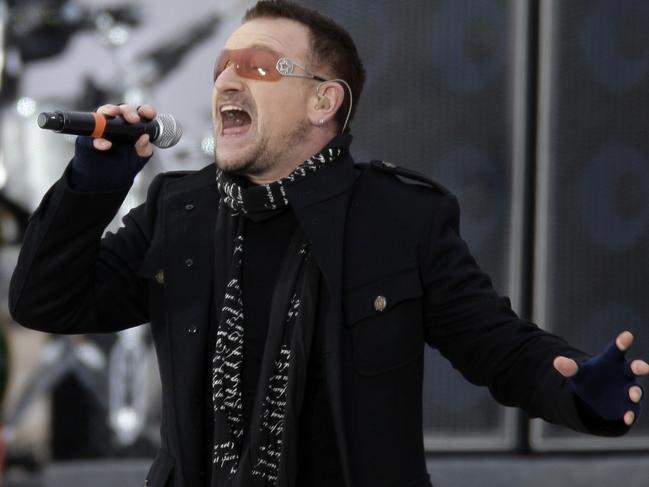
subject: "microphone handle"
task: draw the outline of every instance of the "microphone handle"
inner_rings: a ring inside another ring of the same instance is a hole
[[[143,133],[148,133],[151,141],[155,141],[160,134],[160,126],[156,119],[133,123],[129,123],[121,117],[113,117],[85,112],[58,112],[40,113],[38,123],[41,128],[54,130],[60,133],[98,137],[102,137],[115,142],[135,142]],[[106,122],[103,132],[97,132],[97,115],[104,118]]]

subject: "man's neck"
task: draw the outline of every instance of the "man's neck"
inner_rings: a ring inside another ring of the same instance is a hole
[[[269,184],[284,178],[291,174],[306,158],[294,164],[281,165],[259,175],[246,175],[246,177],[253,185],[260,185]]]

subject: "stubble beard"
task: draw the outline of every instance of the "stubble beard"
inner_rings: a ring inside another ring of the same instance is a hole
[[[302,120],[291,131],[271,140],[269,136],[265,135],[260,136],[258,142],[243,154],[226,160],[218,156],[218,145],[215,149],[215,159],[217,167],[225,173],[243,176],[257,176],[286,161],[294,147],[300,144],[306,137],[310,128],[308,120]]]

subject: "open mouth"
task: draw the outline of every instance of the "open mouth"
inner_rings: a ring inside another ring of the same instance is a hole
[[[220,108],[220,110],[222,121],[222,134],[225,136],[231,136],[244,134],[250,129],[252,122],[251,115],[242,108],[232,105],[225,105]]]

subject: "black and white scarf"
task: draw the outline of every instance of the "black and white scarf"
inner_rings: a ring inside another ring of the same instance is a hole
[[[231,263],[222,300],[218,321],[215,349],[212,364],[212,393],[214,424],[212,487],[274,486],[289,485],[285,479],[294,475],[282,461],[286,442],[297,440],[297,419],[306,381],[306,370],[314,324],[319,274],[301,230],[295,232],[287,249],[272,300],[269,325],[250,428],[247,432],[243,412],[241,380],[245,334],[244,306],[241,285],[245,220],[249,218],[254,220],[265,219],[286,208],[289,204],[285,187],[308,176],[341,156],[343,149],[329,146],[322,152],[302,163],[289,176],[269,184],[245,187],[238,183],[237,179],[217,170],[217,183],[227,217],[221,238],[231,239]]]

